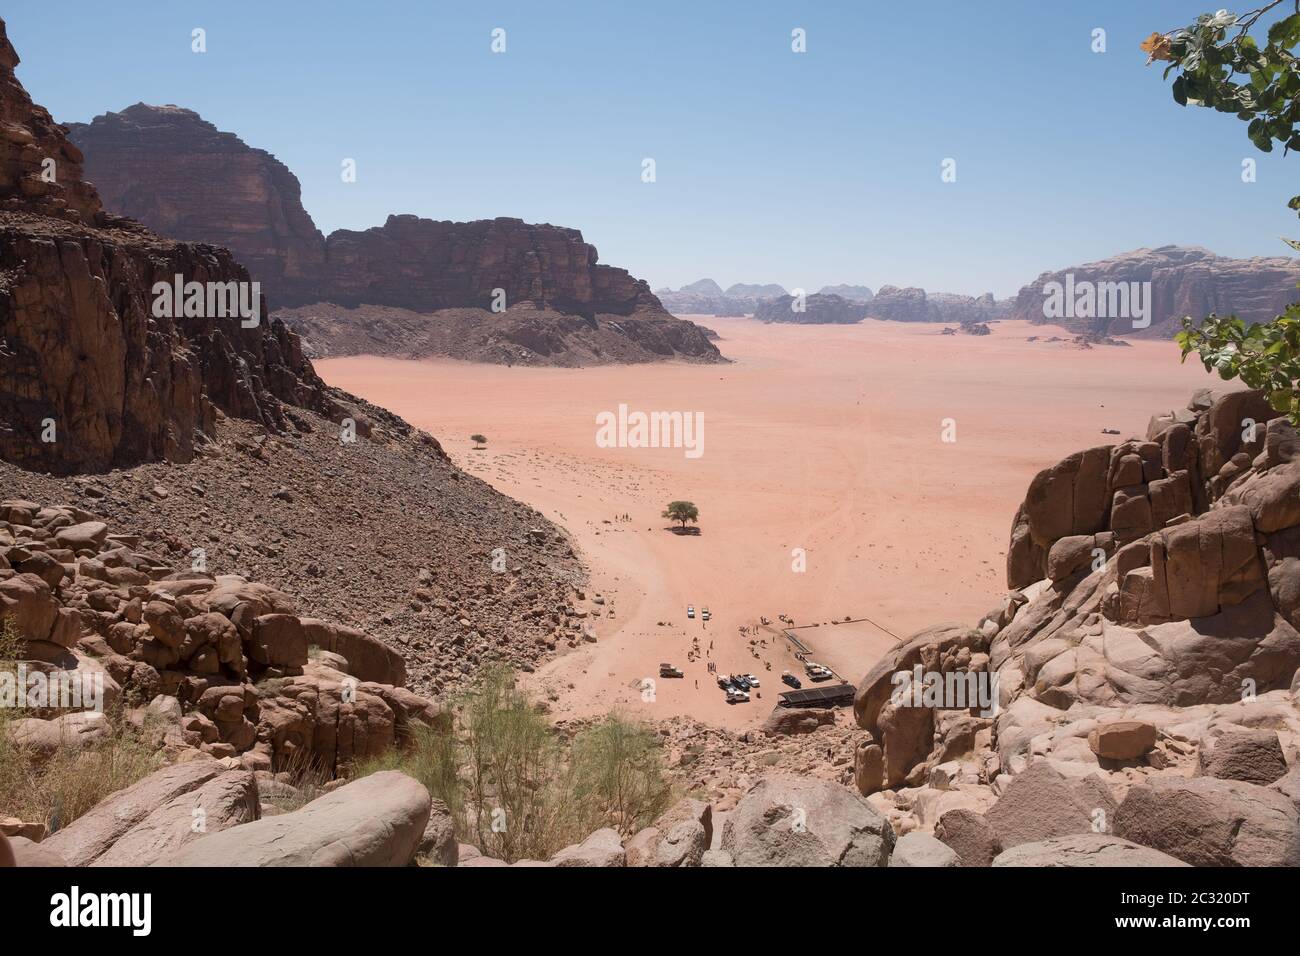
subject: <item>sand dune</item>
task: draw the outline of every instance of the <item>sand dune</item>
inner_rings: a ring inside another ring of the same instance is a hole
[[[896,636],[942,620],[970,622],[992,607],[1004,589],[1003,562],[1010,522],[1033,473],[1076,450],[1142,433],[1152,412],[1184,404],[1193,388],[1213,382],[1195,362],[1181,366],[1173,343],[1155,342],[1081,350],[1026,338],[1065,333],[1050,327],[1003,321],[990,336],[941,336],[939,326],[868,322],[852,326],[765,326],[750,320],[706,317],[733,366],[654,365],[581,369],[516,368],[361,357],[320,361],[316,367],[326,380],[388,408],[438,437],[457,463],[567,527],[580,545],[608,614],[596,622],[600,641],[558,659],[531,678],[551,695],[558,716],[583,716],[621,707],[657,716],[688,714],[726,726],[741,727],[765,716],[794,657],[774,630],[754,648],[738,629],[784,613],[808,628],[797,631],[819,659],[855,682]],[[623,404],[632,410],[704,413],[704,454],[690,459],[681,448],[601,448],[596,443],[596,416]],[[711,660],[721,672],[752,672],[763,678],[762,700],[728,707],[707,670]],[[699,536],[672,535],[659,512],[674,498],[692,499],[700,508]],[[657,680],[653,701],[644,701],[639,681],[656,675],[661,660],[684,668],[685,680]],[[686,620],[686,604],[711,608],[713,621]],[[468,436],[477,431],[490,437],[487,450],[473,451]],[[793,570],[795,548],[805,549],[806,571]],[[954,420],[956,441],[943,442],[945,419]],[[705,657],[687,662],[694,638]],[[847,617],[873,621],[831,625]]]

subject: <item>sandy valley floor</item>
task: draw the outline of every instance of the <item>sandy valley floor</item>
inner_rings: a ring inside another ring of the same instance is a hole
[[[316,362],[325,380],[382,405],[435,435],[459,464],[568,528],[580,546],[608,612],[597,624],[600,640],[556,660],[531,678],[553,696],[556,716],[584,716],[620,707],[657,716],[684,714],[738,728],[765,717],[781,687],[778,675],[797,664],[778,631],[741,634],[762,616],[792,618],[813,655],[854,683],[896,636],[945,619],[973,623],[1004,592],[1003,563],[1011,519],[1033,473],[1073,451],[1143,433],[1150,414],[1184,404],[1195,387],[1214,383],[1193,359],[1181,366],[1173,343],[1145,342],[1083,350],[1026,338],[1066,333],[1050,327],[998,322],[991,336],[941,336],[939,326],[868,322],[853,326],[766,326],[751,320],[707,317],[731,366],[655,365],[564,370],[362,358]],[[692,460],[682,449],[597,447],[596,416],[622,403],[632,410],[703,412],[705,453]],[[763,699],[729,707],[707,671],[709,661],[722,673],[749,672],[761,677]],[[660,513],[669,499],[693,500],[701,510],[699,536],[669,534]],[[639,685],[663,660],[685,669],[685,680],[657,680],[653,701],[644,701]],[[712,610],[712,621],[686,620],[686,604]],[[473,451],[469,434],[486,434],[487,450]],[[806,571],[793,570],[797,547],[806,553]],[[956,441],[944,442],[945,419],[953,419]],[[701,656],[687,660],[696,638]]]

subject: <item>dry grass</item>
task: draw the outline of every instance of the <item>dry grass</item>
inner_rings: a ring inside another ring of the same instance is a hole
[[[163,764],[154,743],[130,724],[120,712],[106,714],[110,732],[101,740],[82,749],[65,748],[47,757],[31,748],[13,742],[7,729],[11,723],[32,716],[22,708],[0,707],[0,816],[14,816],[28,822],[42,822],[51,833],[83,815],[105,797],[133,784]],[[0,630],[0,670],[15,673],[25,647],[8,619]]]

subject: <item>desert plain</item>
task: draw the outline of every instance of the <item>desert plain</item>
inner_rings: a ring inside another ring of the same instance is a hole
[[[726,366],[677,363],[561,369],[495,366],[443,360],[415,361],[361,356],[316,361],[324,380],[391,410],[437,437],[457,464],[566,528],[591,572],[592,622],[597,637],[527,676],[558,718],[594,716],[618,709],[654,718],[685,715],[738,730],[763,720],[783,689],[781,671],[803,674],[781,616],[815,659],[854,684],[896,639],[941,620],[974,624],[1005,592],[1004,561],[1011,520],[1034,474],[1079,449],[1142,436],[1152,412],[1184,406],[1194,388],[1217,384],[1193,357],[1184,365],[1172,341],[1079,349],[1060,328],[1013,321],[995,323],[989,336],[944,335],[941,325],[868,321],[851,325],[766,325],[750,319],[690,316],[718,332]],[[633,411],[703,413],[703,454],[691,458],[683,448],[599,447],[596,417],[623,404]],[[762,685],[750,703],[728,705],[708,664],[719,673],[754,673]],[[699,506],[699,534],[673,534],[661,511],[673,499],[687,499]],[[681,667],[684,679],[658,679],[661,661]],[[481,450],[469,439],[477,432],[489,439]]]

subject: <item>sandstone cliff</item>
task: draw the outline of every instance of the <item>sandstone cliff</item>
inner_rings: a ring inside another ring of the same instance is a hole
[[[1151,249],[1143,248],[1101,260],[1043,274],[1020,290],[1007,317],[1041,323],[1060,324],[1076,332],[1168,338],[1178,331],[1184,315],[1199,320],[1213,312],[1236,315],[1249,322],[1265,322],[1281,312],[1287,304],[1299,299],[1300,264],[1290,257],[1235,259],[1219,256],[1203,248],[1171,245]],[[1132,315],[1115,315],[1113,310],[1093,310],[1093,316],[1053,318],[1045,315],[1049,283],[1066,284],[1068,276],[1076,288],[1082,283],[1150,283],[1151,307],[1149,327],[1134,329]]]
[[[132,217],[165,235],[229,247],[263,285],[275,308],[290,308],[321,303],[350,308],[373,307],[402,309],[427,316],[413,327],[416,338],[378,342],[379,354],[417,354],[436,338],[446,310],[485,310],[522,305],[588,320],[571,326],[576,332],[593,330],[600,316],[621,316],[627,323],[604,321],[605,335],[626,338],[624,343],[603,350],[609,361],[648,361],[673,357],[706,361],[722,360],[716,348],[688,322],[676,331],[664,331],[673,319],[643,281],[618,268],[598,263],[597,251],[577,230],[507,218],[460,223],[394,214],[381,226],[365,230],[339,230],[323,237],[302,205],[299,180],[273,156],[219,130],[188,109],[139,105],[71,126],[71,136],[87,154],[87,177],[98,186],[108,210]],[[332,309],[336,321],[313,328],[313,344],[320,354],[349,354],[350,331],[341,323],[344,314]],[[578,340],[563,365],[593,354],[591,342]],[[495,361],[492,351],[460,357]],[[551,334],[563,337],[565,329],[552,325]],[[352,324],[363,325],[368,317],[358,314]],[[668,352],[645,346],[652,339]]]

